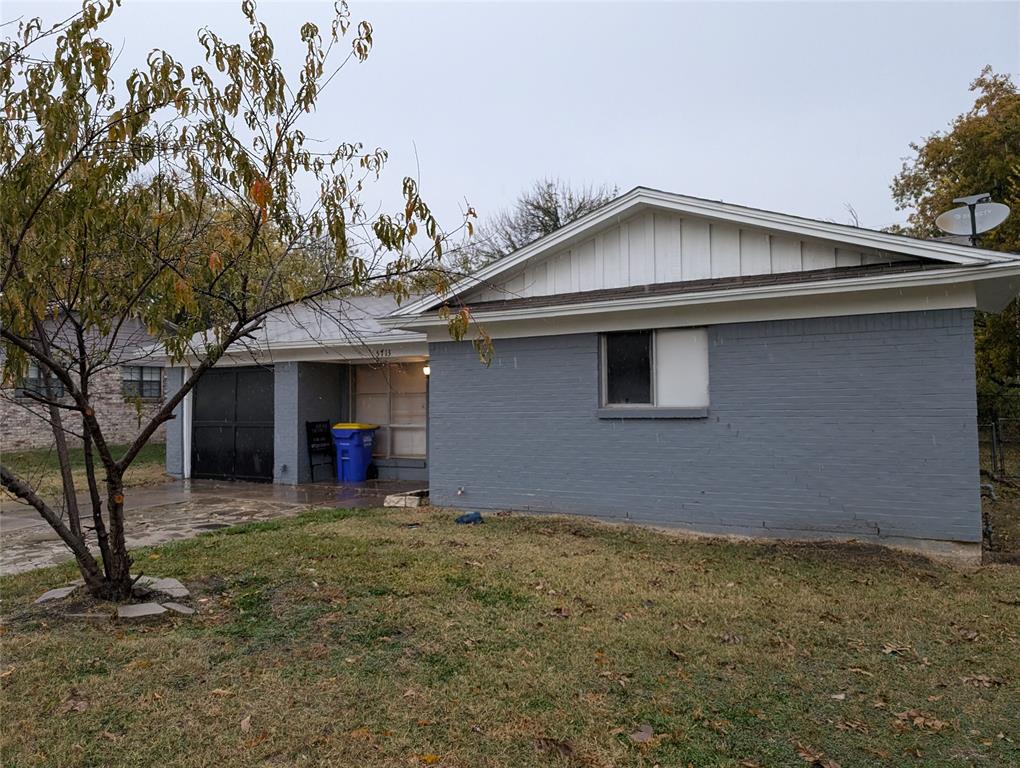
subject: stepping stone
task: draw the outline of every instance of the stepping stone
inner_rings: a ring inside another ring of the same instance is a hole
[[[37,604],[59,599],[63,599],[73,593],[78,587],[77,585],[73,585],[69,586],[49,590],[34,601]]]
[[[163,603],[163,607],[167,608],[177,613],[185,615],[192,615],[196,613],[195,609],[189,607],[179,603],[173,602]]]
[[[140,603],[138,604],[122,605],[118,607],[117,612],[118,618],[125,619],[137,619],[154,617],[166,613],[166,608],[156,603]]]
[[[424,489],[395,494],[387,495],[384,500],[383,507],[399,507],[414,508],[428,505],[429,494],[428,489]]]
[[[190,597],[190,592],[179,580],[172,578],[162,578],[147,586],[150,589],[177,598]]]

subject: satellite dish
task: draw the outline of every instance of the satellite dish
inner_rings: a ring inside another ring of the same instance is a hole
[[[1010,208],[1004,204],[991,202],[988,192],[954,199],[954,202],[963,203],[962,206],[942,213],[935,220],[936,225],[948,235],[969,236],[972,246],[976,244],[978,234],[988,231],[1003,223],[1010,214]]]

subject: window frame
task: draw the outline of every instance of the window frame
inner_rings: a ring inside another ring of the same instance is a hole
[[[50,398],[45,381],[49,380],[52,391],[52,400],[56,401],[64,398],[66,394],[64,384],[47,370],[44,375],[44,369],[36,360],[29,360],[26,374],[20,381],[16,390],[16,396],[28,399],[36,399],[32,396],[44,398]]]
[[[124,365],[120,366],[121,374],[121,393],[124,398],[133,400],[138,399],[142,401],[152,402],[161,400],[164,396],[163,387],[163,368],[156,366]],[[146,393],[146,383],[157,383],[156,394]],[[145,371],[158,371],[158,376],[146,378]],[[128,378],[128,371],[138,371],[138,378]]]
[[[408,371],[427,364],[423,362],[409,361],[393,361],[375,364],[360,364],[352,367],[351,410],[356,421],[376,422],[363,416],[358,405],[358,397],[365,394],[376,395],[385,395],[386,411],[385,423],[379,423],[377,437],[373,452],[373,460],[416,461],[426,461],[428,456],[428,387],[429,377],[423,374],[424,380],[424,390],[420,392],[395,392],[394,382],[395,378],[394,369],[407,367]],[[424,398],[425,411],[423,423],[393,422],[394,399],[406,395]],[[394,433],[413,433],[422,433],[425,437],[424,453],[419,454],[395,453],[394,448]],[[380,372],[386,384],[386,392],[364,393],[358,389],[358,374],[362,368],[369,368]]]
[[[658,404],[657,377],[658,334],[662,331],[679,330],[704,330],[702,326],[688,328],[645,328],[603,332],[599,334],[599,352],[598,356],[599,376],[599,388],[597,405],[595,416],[601,419],[703,419],[709,416],[710,403],[705,406],[664,406]],[[608,370],[607,337],[613,333],[632,333],[646,330],[649,334],[649,371],[651,403],[608,403]],[[705,363],[707,372],[709,361],[706,357]]]
[[[628,409],[633,408],[655,408],[657,396],[655,371],[656,367],[656,329],[638,329],[637,330],[604,332],[600,334],[600,371],[601,375],[599,399],[600,408]],[[649,403],[608,403],[609,388],[608,375],[609,366],[607,345],[609,336],[614,333],[636,333],[646,331],[649,335]]]

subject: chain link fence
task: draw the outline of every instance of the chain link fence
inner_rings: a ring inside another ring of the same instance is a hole
[[[979,425],[979,440],[981,468],[994,478],[1020,479],[1020,419],[999,419]]]

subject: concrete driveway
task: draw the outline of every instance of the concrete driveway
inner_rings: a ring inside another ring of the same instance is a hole
[[[347,508],[381,506],[385,495],[419,488],[421,483],[410,483],[373,481],[355,486],[343,486],[330,483],[293,486],[270,484],[194,480],[172,482],[159,486],[128,489],[126,493],[126,529],[129,548],[155,545],[242,523],[291,516],[310,508]],[[0,518],[0,574],[6,575],[61,563],[72,558],[58,537],[33,509],[5,498]],[[83,505],[83,513],[90,507]]]

